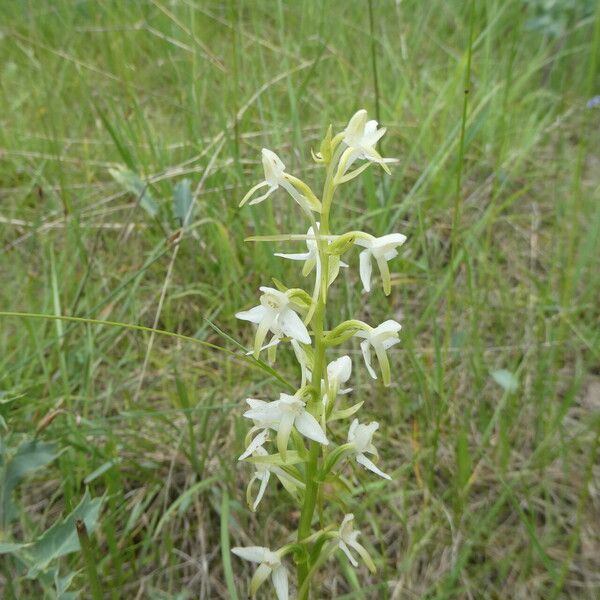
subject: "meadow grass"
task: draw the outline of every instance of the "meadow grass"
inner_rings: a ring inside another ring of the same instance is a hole
[[[90,550],[105,598],[244,598],[251,567],[231,558],[228,547],[288,539],[299,519],[284,490],[268,490],[259,520],[245,505],[246,468],[237,464],[246,428],[240,416],[246,396],[275,397],[285,386],[265,367],[245,358],[237,343],[250,347],[252,332],[234,319],[233,312],[253,305],[266,273],[296,287],[302,283],[293,266],[273,256],[274,244],[244,243],[245,236],[306,231],[297,208],[279,194],[258,210],[236,208],[247,189],[261,178],[260,147],[276,149],[291,173],[320,185],[321,172],[306,166],[329,122],[339,130],[356,109],[365,107],[388,128],[384,155],[400,157],[389,179],[369,169],[332,214],[332,230],[368,227],[375,236],[400,230],[410,238],[393,266],[392,296],[373,293],[367,310],[353,263],[331,300],[340,316],[376,322],[390,313],[403,323],[402,344],[390,353],[396,382],[391,388],[370,385],[360,367],[353,374],[355,396],[381,425],[383,461],[394,482],[374,481],[357,472],[366,492],[350,509],[361,518],[365,543],[379,566],[377,576],[328,563],[316,581],[316,598],[597,598],[600,591],[600,500],[598,452],[600,429],[600,170],[599,109],[586,109],[586,101],[600,89],[600,11],[595,2],[558,3],[544,12],[541,3],[520,0],[324,2],[159,0],[85,2],[74,0],[7,1],[0,3],[0,407],[3,462],[17,443],[34,437],[57,445],[61,455],[16,488],[19,517],[0,533],[0,543],[30,540],[76,506],[87,489],[105,501]],[[41,598],[40,582],[20,577],[16,558],[1,554],[0,595],[7,598]],[[61,558],[61,573],[77,572],[72,588],[93,597],[85,551]],[[187,191],[194,200],[192,217],[185,223],[172,198]],[[284,379],[295,382],[300,374],[282,351],[277,359]],[[108,170],[122,168],[119,181]]]

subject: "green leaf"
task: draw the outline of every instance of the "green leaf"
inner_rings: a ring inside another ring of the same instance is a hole
[[[174,188],[173,195],[173,212],[174,216],[179,222],[179,227],[185,227],[192,219],[194,211],[193,200],[193,196],[191,190],[191,181],[188,177],[178,182]]]
[[[27,575],[30,578],[35,578],[39,572],[45,569],[51,561],[70,553],[78,551],[80,546],[75,523],[80,519],[84,521],[88,533],[92,534],[96,529],[104,497],[91,499],[87,489],[85,494],[77,507],[66,517],[62,521],[58,521],[42,534],[28,550],[31,557],[31,566]]]
[[[499,369],[491,373],[492,377],[505,391],[510,392],[515,392],[518,388],[518,381],[515,375],[509,371],[505,369]]]
[[[152,217],[157,217],[159,213],[159,207],[157,203],[153,198],[148,183],[144,182],[138,175],[124,166],[116,168],[110,168],[109,172],[116,182],[120,184],[124,189],[137,197],[140,206]]]
[[[220,536],[221,556],[225,581],[228,593],[228,597],[232,600],[238,600],[239,597],[237,593],[231,560],[231,556],[229,536],[229,525],[230,505],[227,490],[223,490],[220,519]]]
[[[62,578],[59,574],[59,570],[57,568],[54,574],[54,580],[56,591],[57,596],[57,600],[75,600],[78,596],[78,592],[68,592],[67,590],[71,585],[76,575],[76,572],[71,572]]]
[[[0,555],[5,554],[11,554],[16,552],[29,545],[22,543],[4,543],[0,542]]]
[[[458,434],[456,445],[457,480],[459,491],[465,487],[469,480],[473,468],[471,455],[468,443],[468,438],[465,431],[461,430]]]
[[[111,468],[120,461],[116,459],[111,460],[106,462],[100,466],[91,473],[85,477],[84,482],[86,485],[93,481],[99,477]]]
[[[34,471],[52,462],[59,454],[54,444],[34,440],[30,440],[21,444],[12,458],[7,463],[3,471],[0,481],[0,523],[4,526],[16,516],[16,507],[12,499],[12,493],[21,480]]]

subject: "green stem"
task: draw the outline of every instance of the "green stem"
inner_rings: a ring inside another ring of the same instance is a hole
[[[466,128],[468,113],[468,103],[471,86],[470,82],[471,76],[471,64],[473,48],[473,39],[475,16],[475,0],[471,0],[470,18],[467,58],[464,80],[464,93],[460,134],[456,179],[456,186],[450,238],[451,263],[453,263],[458,253],[459,241],[459,229],[461,217],[462,191],[462,178],[464,167]],[[453,277],[448,290],[446,316],[446,346],[450,345],[455,286]]]
[[[339,147],[328,167],[326,179],[323,190],[321,220],[317,238],[317,242],[321,267],[321,292],[318,296],[316,309],[312,320],[315,343],[315,351],[311,385],[317,392],[315,400],[306,407],[318,418],[322,405],[321,382],[325,374],[325,353],[326,347],[324,336],[329,269],[327,249],[327,240],[320,237],[329,235],[329,213],[335,189],[333,180],[334,168],[340,157],[343,150]],[[316,442],[311,442],[308,461],[306,465],[304,501],[298,527],[298,542],[303,543],[311,535],[311,526],[319,491],[319,484],[316,479],[319,467],[320,444]],[[307,600],[310,592],[310,583],[307,579],[311,568],[310,560],[299,562],[297,569],[299,595],[297,600]]]
[[[92,544],[88,534],[84,520],[78,519],[76,522],[76,529],[80,544],[81,549],[84,559],[89,586],[90,597],[94,600],[102,600],[104,596],[96,568],[96,561]]]

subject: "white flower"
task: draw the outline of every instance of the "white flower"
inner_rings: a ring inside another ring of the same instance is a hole
[[[303,253],[276,253],[273,255],[283,258],[296,261],[304,261],[302,272],[303,276],[308,276],[316,266],[315,286],[313,296],[313,307],[315,307],[322,287],[322,267],[318,249],[318,245],[312,225],[307,231],[306,238],[307,252]],[[347,267],[348,265],[342,261],[338,255],[330,255],[328,262],[328,288],[335,280],[339,273],[340,267]],[[317,233],[321,224],[316,221]],[[330,244],[331,240],[327,240],[325,244]],[[311,318],[312,313],[306,318]]]
[[[254,420],[257,425],[277,431],[277,447],[284,461],[291,431],[294,426],[300,434],[326,446],[329,442],[323,430],[314,416],[306,410],[304,401],[296,396],[281,393],[279,399],[271,402],[263,402],[254,400],[250,410],[245,412],[244,416]]]
[[[261,304],[249,310],[236,313],[236,318],[249,321],[258,324],[254,345],[254,356],[258,357],[264,340],[269,330],[274,334],[268,346],[276,345],[282,337],[287,336],[309,345],[311,341],[307,328],[291,307],[288,295],[270,287],[263,286],[259,288],[263,293],[260,298]]]
[[[232,552],[241,558],[253,562],[260,563],[251,581],[250,590],[252,596],[254,596],[259,588],[270,575],[278,600],[288,600],[289,594],[288,574],[286,569],[281,562],[280,554],[265,547],[253,546],[248,547],[236,547],[232,548]]]
[[[379,268],[381,275],[385,294],[389,295],[391,291],[391,285],[390,274],[387,262],[398,255],[396,248],[402,245],[407,240],[405,235],[398,233],[393,233],[377,238],[371,236],[368,238],[360,237],[355,240],[355,244],[366,248],[360,254],[360,276],[365,291],[369,292],[371,288],[370,284],[371,280],[372,269],[371,258],[375,259]]]
[[[254,464],[255,472],[248,483],[246,495],[247,501],[253,512],[256,510],[265,493],[271,474],[275,474],[289,493],[295,496],[296,489],[304,485],[291,476],[278,466],[264,462],[257,462]],[[259,457],[269,456],[266,450],[262,447],[268,438],[268,430],[264,429],[251,442],[245,451],[238,460],[244,460],[250,456]],[[260,481],[260,486],[256,497],[253,501],[251,497],[252,491],[252,486],[255,481]]]
[[[345,390],[339,389],[339,385],[346,383],[350,378],[352,370],[352,362],[350,356],[345,355],[331,362],[327,366],[327,373],[330,389],[333,384],[340,394],[344,394],[348,393],[352,390],[349,388]]]
[[[272,466],[264,463],[255,463],[255,472],[248,483],[246,496],[248,504],[250,505],[253,512],[255,512],[266,490],[270,477],[272,469]],[[251,497],[251,492],[253,481],[260,481],[260,486],[256,498],[252,502]],[[268,456],[267,452],[263,447],[259,447],[251,454],[255,456]]]
[[[302,271],[303,276],[306,276],[310,274],[319,261],[318,247],[313,228],[312,225],[308,230],[306,236],[306,244],[308,251],[304,253],[292,253],[288,254],[282,253],[276,253],[273,255],[283,258],[296,261],[305,261]],[[320,225],[317,221],[317,227]]]
[[[354,419],[348,431],[348,443],[353,445],[353,451],[356,455],[357,462],[381,477],[386,479],[391,480],[390,476],[379,469],[366,455],[366,452],[378,457],[377,451],[372,442],[372,438],[375,432],[379,427],[378,423],[374,421],[368,424],[360,424],[358,419]]]
[[[341,388],[341,385],[347,382],[351,376],[352,366],[352,360],[347,354],[331,362],[327,366],[327,376],[328,386],[325,385],[325,380],[321,380],[321,389],[323,396],[322,401],[325,406],[328,404],[328,398],[334,399],[339,395],[345,395],[351,392],[353,388]],[[307,374],[303,376],[303,380],[312,380],[312,372],[307,368],[306,357],[301,357],[297,356],[303,371]]]
[[[354,514],[346,514],[337,533],[339,547],[345,554],[353,566],[357,567],[358,563],[350,550],[350,547],[357,552],[371,571],[375,572],[376,568],[370,556],[367,551],[357,540],[361,532],[353,530]]]
[[[388,386],[390,383],[390,368],[386,350],[398,343],[400,340],[398,333],[401,329],[401,325],[393,320],[387,320],[378,326],[367,331],[362,330],[357,332],[354,336],[364,338],[360,345],[367,369],[372,378],[377,379],[377,376],[371,364],[371,346],[375,351],[376,355],[381,368],[384,385]]]
[[[268,429],[264,429],[252,440],[242,455],[238,459],[239,461],[243,460],[254,453],[265,444],[268,439]],[[257,405],[253,403],[262,402],[254,399],[247,399],[247,403],[252,407]]]
[[[343,133],[343,141],[348,147],[344,152],[340,160],[338,171],[338,177],[342,177],[356,160],[364,159],[368,161],[380,164],[388,174],[390,172],[386,163],[395,161],[395,159],[384,159],[375,148],[376,144],[386,132],[385,128],[378,129],[378,123],[374,120],[368,120],[367,110],[361,109],[354,114]],[[361,172],[369,163],[360,168]]]
[[[269,403],[263,400],[258,399],[248,398],[245,402],[250,406],[250,410],[256,410],[256,413],[261,416],[256,417],[252,417],[254,424],[254,430],[259,429],[266,429],[270,428],[274,429],[278,422],[277,420],[274,420],[267,417],[265,409]],[[251,443],[248,448],[250,448],[258,438],[258,436]],[[262,445],[262,441],[257,445]]]
[[[251,188],[240,203],[240,207],[244,205],[248,200],[257,190],[266,186],[268,187],[267,192],[251,200],[249,204],[253,205],[262,202],[270,196],[280,187],[284,188],[302,208],[308,211],[313,210],[320,213],[320,202],[311,194],[309,189],[299,180],[285,172],[285,166],[279,157],[275,153],[270,150],[262,148],[262,161],[265,179]],[[291,182],[305,189],[308,195],[304,195],[297,190]]]
[[[345,355],[327,364],[327,378],[328,386],[327,391],[323,396],[323,404],[327,405],[330,398],[333,403],[338,394],[343,395],[351,392],[353,388],[342,388],[341,386],[347,382],[350,378],[352,369],[352,362],[350,356]]]

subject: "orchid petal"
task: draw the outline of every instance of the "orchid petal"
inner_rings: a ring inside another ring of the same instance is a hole
[[[384,294],[387,296],[391,294],[391,281],[389,269],[386,258],[381,257],[377,257],[376,260],[381,276],[384,290]]]
[[[356,457],[357,462],[362,465],[369,470],[383,478],[389,480],[393,479],[389,475],[380,470],[372,461],[363,454],[358,454]]]
[[[377,335],[386,334],[396,334],[401,330],[402,326],[396,321],[390,319],[385,321],[373,330],[373,333],[376,333]]]
[[[352,369],[352,361],[349,355],[345,355],[329,363],[327,367],[327,372],[329,380],[334,379],[340,383],[345,383],[350,378]]]
[[[279,322],[283,333],[303,343],[307,344],[311,344],[311,338],[305,325],[297,314],[290,308],[283,310],[279,317]]]
[[[304,351],[301,347],[298,341],[292,338],[291,341],[292,348],[299,364],[301,369],[301,388],[305,385],[309,378],[309,373],[307,360],[306,355]]]
[[[380,343],[373,344],[380,367],[382,375],[383,382],[386,387],[390,385],[391,381],[390,364],[386,353],[383,347]]]
[[[338,543],[339,547],[345,554],[352,565],[354,567],[358,567],[358,563],[355,558],[350,551],[348,547],[344,541],[340,539]]]
[[[275,590],[278,600],[288,600],[289,595],[289,591],[288,574],[286,569],[282,564],[273,569],[271,577]]]
[[[251,580],[250,585],[250,592],[253,598],[256,594],[256,593],[272,572],[273,568],[269,564],[265,563],[261,563],[255,572]]]
[[[254,193],[259,189],[268,185],[269,185],[266,181],[262,181],[251,188],[243,198],[239,204],[240,209]]]
[[[258,358],[261,350],[262,345],[269,331],[270,327],[272,323],[271,319],[266,318],[261,321],[258,326],[255,336],[254,345],[253,350],[254,350],[253,354],[255,358]]]
[[[328,446],[329,442],[318,421],[311,413],[305,411],[297,416],[294,422],[295,426],[299,433],[312,440]]]
[[[253,199],[249,202],[249,205],[254,205],[258,204],[262,202],[272,195],[277,189],[277,187],[270,187],[267,192]]]
[[[296,261],[303,261],[309,259],[311,255],[310,253],[293,253],[289,254],[281,253],[274,253],[274,256]]]
[[[404,234],[398,233],[390,233],[392,234],[387,234],[378,238],[378,245],[385,246],[399,246],[405,243],[407,238]]]
[[[318,261],[318,255],[313,257],[311,253],[308,253],[306,262],[302,270],[302,275],[305,277],[311,273]]]
[[[365,292],[370,292],[370,284],[372,272],[371,257],[371,253],[368,249],[361,252],[359,256],[359,260],[360,264],[359,270],[360,276],[363,286]]]
[[[253,439],[244,452],[238,459],[239,461],[243,460],[249,456],[265,443],[268,438],[268,430],[263,430]]]
[[[267,487],[270,477],[270,473],[267,469],[264,474],[259,478],[261,481],[260,487],[256,498],[252,506],[252,511],[255,512],[260,502],[263,497]]]
[[[370,375],[373,379],[377,379],[377,375],[372,366],[371,361],[371,345],[368,339],[363,340],[360,344],[361,349],[365,363],[365,365]]]
[[[259,305],[254,307],[247,311],[241,311],[236,313],[235,316],[238,319],[242,320],[249,321],[256,324],[260,323],[265,317],[267,313],[267,309],[261,305]]]
[[[284,412],[278,426],[277,437],[276,441],[278,450],[282,458],[285,460],[288,442],[294,422],[294,415],[290,412]]]
[[[348,435],[348,439],[349,441],[353,440],[355,433],[357,426],[358,428],[359,423],[358,419],[354,419],[351,424],[349,430]]]
[[[254,546],[247,547],[235,547],[230,550],[236,555],[245,560],[258,563],[261,563],[266,560],[266,559],[271,552],[268,548],[264,547]]]
[[[376,567],[371,557],[365,548],[359,542],[354,542],[351,547],[356,550],[359,554],[371,572],[374,573],[376,572]]]

